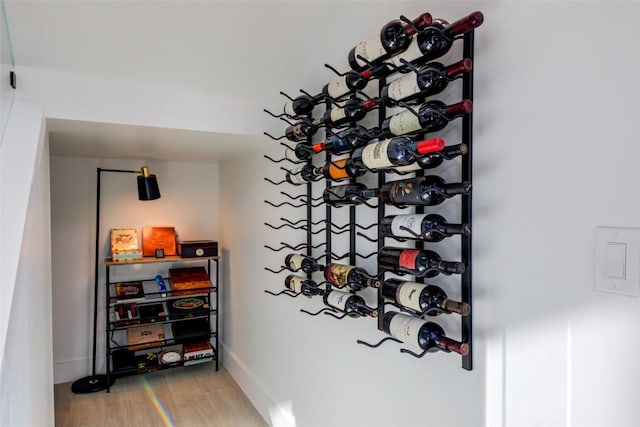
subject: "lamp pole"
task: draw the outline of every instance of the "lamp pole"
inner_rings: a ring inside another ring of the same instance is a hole
[[[96,207],[96,223],[94,271],[94,294],[93,317],[92,369],[92,375],[78,379],[72,383],[72,392],[77,394],[97,392],[106,389],[113,384],[115,380],[112,376],[108,376],[103,374],[96,374],[97,331],[97,319],[99,284],[99,256],[100,234],[100,207],[101,185],[101,173],[106,172],[143,174],[138,179],[138,192],[139,200],[153,200],[159,198],[160,196],[155,175],[150,175],[146,166],[138,170],[129,170],[97,168]]]

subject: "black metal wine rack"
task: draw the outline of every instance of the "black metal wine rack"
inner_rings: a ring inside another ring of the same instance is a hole
[[[281,203],[265,200],[267,204],[274,208],[290,207],[298,210],[305,209],[304,215],[298,221],[281,217],[282,223],[277,225],[264,223],[279,236],[283,229],[301,230],[305,235],[305,241],[297,244],[286,242],[280,242],[280,246],[265,244],[266,249],[277,252],[287,249],[292,252],[303,253],[319,261],[323,257],[326,264],[347,258],[350,265],[358,265],[360,261],[371,257],[377,253],[364,254],[358,252],[359,237],[363,231],[378,225],[377,242],[378,252],[385,244],[385,237],[381,235],[379,225],[385,216],[386,207],[380,200],[377,205],[377,223],[367,225],[359,224],[358,207],[350,205],[348,223],[341,225],[334,223],[334,207],[326,203],[323,217],[321,197],[314,198],[314,189],[323,184],[329,186],[333,182],[328,179],[322,183],[307,181],[304,194],[296,196],[284,191],[279,192],[288,199]],[[472,234],[460,235],[459,252],[460,260],[465,266],[464,272],[459,276],[460,300],[472,306]],[[472,182],[473,136],[473,111],[461,117],[461,143],[466,144],[468,150],[465,156],[461,156],[459,176],[462,181]],[[472,311],[467,316],[461,316],[460,341],[468,346],[468,354],[461,356],[463,369],[471,370],[473,356]],[[472,227],[472,193],[456,196],[460,198],[459,223]],[[462,58],[474,59],[474,29],[457,38],[462,40]],[[461,77],[461,98],[473,101],[473,69]],[[334,254],[334,240],[348,232],[348,251],[344,254]],[[386,303],[379,288],[377,292],[378,329],[382,331],[382,319],[385,312]],[[388,181],[385,172],[377,172],[377,183],[378,189]],[[378,110],[378,127],[386,118],[386,109],[382,103]],[[266,290],[268,294],[295,297],[300,295],[288,290],[284,290],[276,293]],[[316,313],[300,310],[308,314],[317,315],[324,312],[340,319],[332,309],[324,308]],[[292,124],[291,117],[281,114],[276,115],[265,109],[272,116]],[[386,77],[378,80],[378,97],[387,83]],[[266,266],[265,269],[276,274],[290,271],[284,266],[278,270]],[[287,184],[285,179],[278,181],[265,177],[272,184],[278,186]],[[424,213],[429,207],[418,206],[413,208],[416,214]],[[335,156],[326,151],[324,162],[333,162]],[[387,337],[375,345],[368,344],[358,339],[358,343],[376,347],[386,340],[397,340]],[[270,162],[279,164],[287,159],[277,159],[264,155]],[[386,273],[377,266],[377,274],[380,280],[384,280]],[[324,233],[325,241],[314,244],[314,238]],[[322,156],[314,155],[305,163],[314,167],[313,160]],[[417,240],[414,246],[418,249],[424,249],[424,242]],[[331,285],[325,281],[318,286],[325,285],[324,290],[328,291],[332,289]],[[264,132],[272,140],[279,141],[285,137],[276,137]],[[349,183],[360,182],[361,178],[349,178]],[[306,143],[311,147],[314,137],[308,137]],[[326,111],[333,106],[328,100],[325,104]],[[283,147],[293,148],[295,142],[288,145],[280,142]],[[415,172],[415,176],[425,175],[425,170]],[[280,169],[286,172],[291,168],[281,165]],[[424,279],[416,277],[414,281],[424,283]],[[427,315],[422,317],[433,322],[432,317]],[[418,355],[403,348],[402,352]],[[277,287],[282,289],[282,282],[278,282]],[[312,274],[307,274],[308,279],[312,279]],[[368,96],[359,91],[359,95]],[[305,118],[311,120],[310,114]],[[452,89],[447,88],[446,94]]]

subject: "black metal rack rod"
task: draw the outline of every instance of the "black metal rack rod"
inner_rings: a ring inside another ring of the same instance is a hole
[[[379,199],[377,212],[378,216],[378,237],[377,248],[379,253],[384,245],[385,238],[381,233],[382,228],[381,225],[385,215],[385,204]],[[384,315],[384,306],[385,308],[384,299],[382,293],[382,287],[380,287],[377,292],[378,314],[379,312],[377,325],[378,329],[382,331],[382,319]],[[386,108],[383,102],[379,105],[378,126],[382,129],[382,124],[386,116]],[[378,173],[378,187],[380,190],[386,181],[386,176],[383,170]],[[381,78],[378,83],[378,88],[379,96],[382,96],[382,90],[386,83],[386,79]],[[384,279],[384,275],[378,263],[377,272],[382,282]]]
[[[472,306],[472,234],[462,235],[461,242],[462,261],[466,267],[461,279],[461,297],[462,301]],[[473,111],[464,117],[462,125],[463,141],[468,145],[468,153],[462,157],[462,180],[472,182],[473,126]],[[468,316],[462,316],[461,341],[468,344],[469,348],[468,354],[462,357],[462,369],[472,370],[473,366],[472,325],[473,310]],[[472,227],[472,192],[462,196],[462,222]],[[463,37],[463,57],[474,60],[474,31],[470,31]],[[463,98],[473,101],[473,68],[463,79]]]

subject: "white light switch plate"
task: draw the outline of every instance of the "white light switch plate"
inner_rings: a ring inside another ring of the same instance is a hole
[[[599,290],[634,296],[640,296],[640,228],[620,227],[596,227],[595,272],[595,288]]]

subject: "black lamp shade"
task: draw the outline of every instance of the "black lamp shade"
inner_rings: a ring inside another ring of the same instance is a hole
[[[146,177],[141,175],[137,177],[138,190],[139,196],[139,200],[145,200],[143,201],[153,200],[157,199],[161,197],[158,185],[156,176],[152,174]]]

